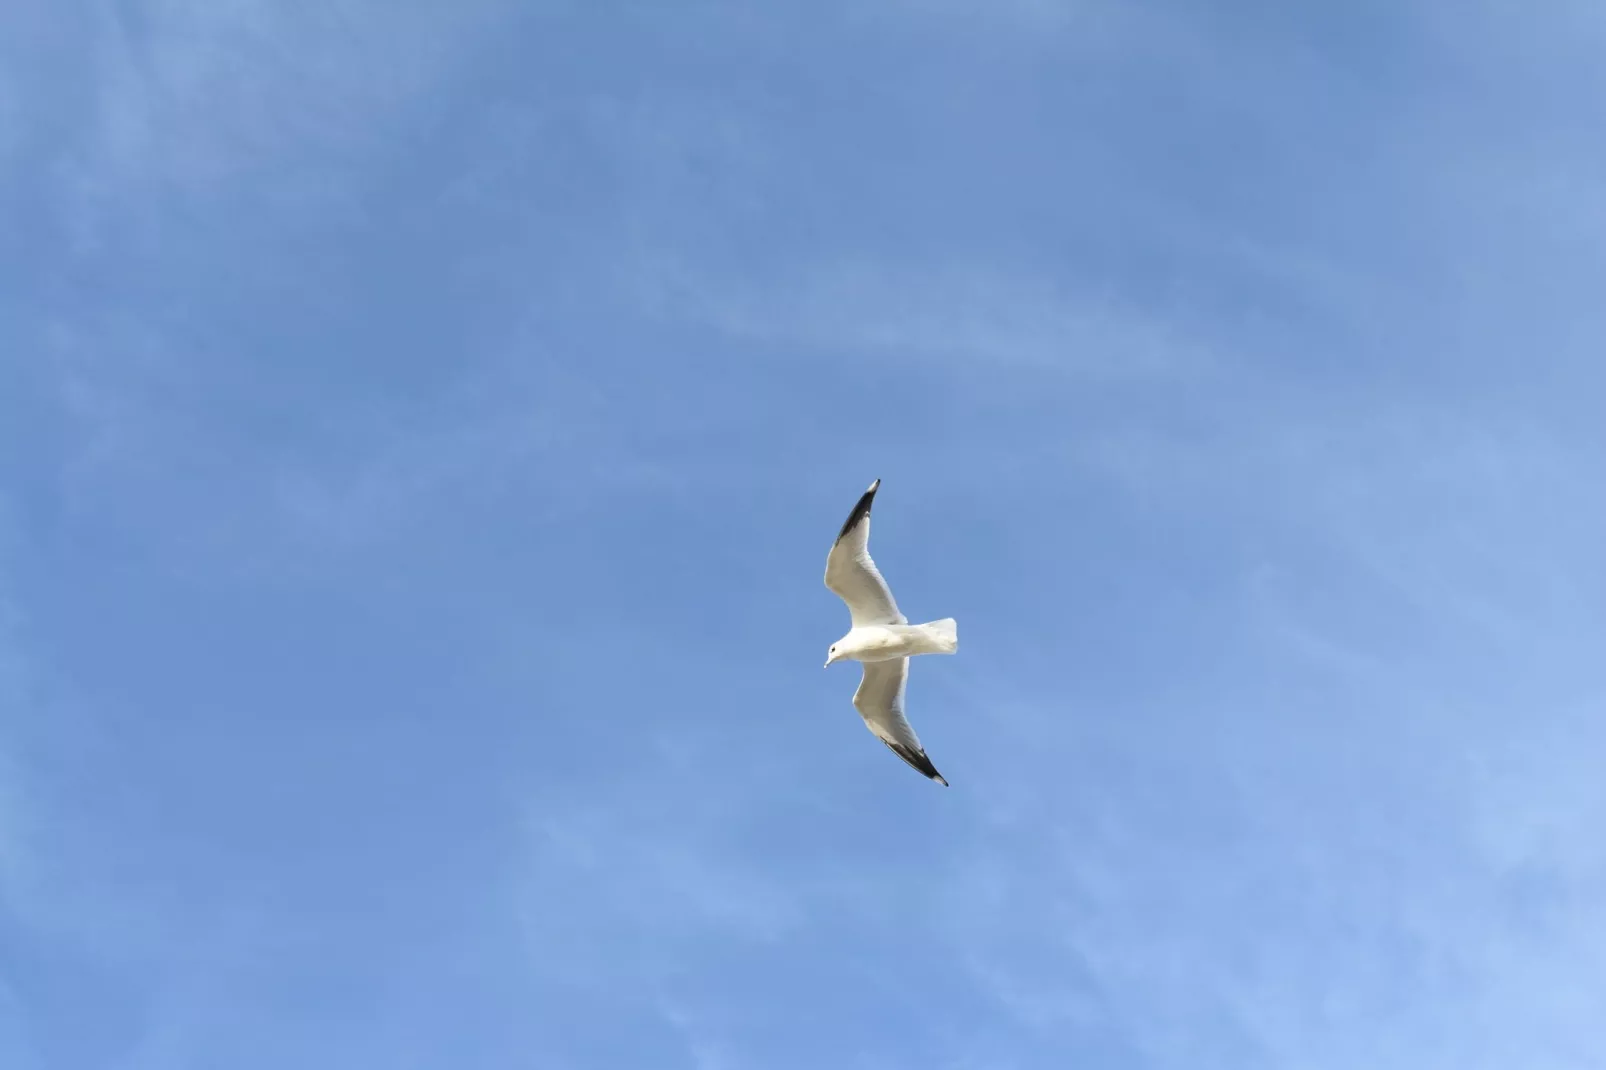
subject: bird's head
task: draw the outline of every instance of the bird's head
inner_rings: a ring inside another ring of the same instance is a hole
[[[838,645],[832,645],[828,651],[828,656],[824,667],[828,667],[843,656],[838,651]]]

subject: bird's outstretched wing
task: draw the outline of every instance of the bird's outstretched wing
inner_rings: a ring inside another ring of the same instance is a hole
[[[864,663],[861,683],[854,696],[853,703],[869,729],[903,760],[925,776],[945,786],[947,782],[930,761],[904,713],[904,698],[909,668],[909,658],[901,658],[889,661]]]
[[[871,558],[868,549],[871,506],[880,482],[878,478],[859,499],[843,526],[829,553],[825,575],[825,585],[845,602],[849,608],[853,627],[878,624],[904,624],[908,621],[899,611],[890,589]]]

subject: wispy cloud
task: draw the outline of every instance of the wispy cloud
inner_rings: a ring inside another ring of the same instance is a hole
[[[402,110],[455,73],[471,43],[482,40],[508,12],[497,2],[469,4],[447,19],[357,1],[296,13],[254,2],[201,6],[174,0],[129,8],[106,4],[95,7],[89,75],[95,88],[84,140],[75,153],[70,184],[88,214],[104,203],[109,215],[137,202],[149,216],[175,207],[156,198],[231,199],[247,194],[307,210],[323,196],[352,195],[363,169],[410,113]]]
[[[651,274],[644,286],[643,302],[656,316],[705,324],[738,340],[774,343],[923,365],[933,361],[952,361],[971,368],[1025,369],[1083,379],[1110,380],[1197,376],[1208,372],[1213,358],[1197,340],[1095,288],[1073,289],[1043,276],[970,266],[947,269],[866,259],[847,253],[842,259],[760,280],[703,279],[669,266]]]

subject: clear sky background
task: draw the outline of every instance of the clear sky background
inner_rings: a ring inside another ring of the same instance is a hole
[[[639,2],[10,0],[0,10],[0,1064],[5,1070],[586,1069],[1581,1070],[1606,1066],[1606,13],[1586,0]],[[848,617],[820,582],[827,546],[858,493],[881,477],[873,547],[910,617],[960,619],[961,654],[914,663],[909,712],[950,790],[922,780],[868,735],[850,704],[857,667],[820,665]]]

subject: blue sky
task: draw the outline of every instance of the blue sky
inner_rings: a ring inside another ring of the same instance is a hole
[[[1010,0],[340,3],[20,0],[0,37],[0,1064],[11,1070],[334,1067],[1059,1070],[1565,1070],[1606,1065],[1606,500],[1602,499],[1606,244],[1606,21],[1596,3]],[[819,668],[847,613],[820,583],[827,545],[856,496],[879,476],[875,552],[912,618],[958,617],[962,652],[915,663],[908,708],[949,790],[914,775],[867,734],[850,704],[854,667]]]

